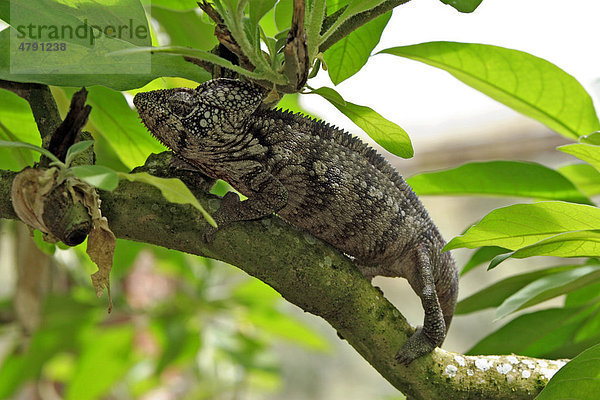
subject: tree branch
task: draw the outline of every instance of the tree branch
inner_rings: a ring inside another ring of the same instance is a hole
[[[308,78],[308,74],[310,66],[307,44],[307,37],[304,29],[305,9],[305,0],[294,0],[293,5],[293,12],[290,30],[289,30],[286,44],[283,51],[285,59],[283,66],[283,71],[289,82],[288,87],[282,88],[283,91],[299,92],[305,85]]]
[[[34,118],[42,139],[42,147],[48,148],[52,135],[62,122],[57,105],[51,92],[47,85],[35,83],[24,83],[0,80],[0,87],[11,91],[28,101],[32,110]]]
[[[212,5],[205,0],[202,0],[197,3],[204,13],[205,13],[212,19],[215,24],[215,35],[221,44],[234,54],[236,55],[241,66],[250,71],[254,71],[255,67],[251,62],[238,44],[226,25],[223,19],[219,14],[212,6]]]
[[[59,160],[64,161],[68,150],[70,146],[80,139],[82,129],[86,124],[91,110],[91,106],[85,104],[87,99],[87,90],[83,88],[74,93],[71,102],[69,111],[65,118],[53,133],[49,144],[48,148]]]
[[[306,311],[324,318],[389,382],[412,399],[531,399],[543,388],[552,374],[564,363],[517,356],[463,356],[439,349],[405,367],[397,364],[393,357],[413,331],[404,318],[384,297],[379,289],[372,286],[360,273],[351,260],[332,247],[293,227],[274,216],[255,221],[235,223],[218,232],[214,242],[208,245],[200,239],[207,224],[198,211],[190,206],[167,203],[156,188],[137,182],[122,181],[114,192],[101,192],[103,214],[108,218],[110,227],[117,237],[148,243],[220,260],[233,264],[275,288],[283,297]],[[15,218],[9,195],[14,172],[0,171],[0,218]],[[174,175],[169,166],[170,155],[163,153],[150,159],[143,169],[158,176]],[[199,189],[209,187],[208,183],[196,182],[194,186],[196,194],[204,207],[212,213],[219,207],[220,199]]]

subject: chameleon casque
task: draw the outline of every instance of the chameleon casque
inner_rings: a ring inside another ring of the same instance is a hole
[[[321,239],[352,257],[364,276],[371,280],[375,275],[406,278],[421,300],[424,310],[424,323],[408,340],[395,357],[399,362],[407,364],[442,344],[454,312],[458,288],[457,270],[449,252],[440,253],[445,243],[424,207],[409,186],[384,158],[357,138],[339,129],[301,115],[264,107],[260,90],[250,84],[230,79],[217,79],[200,84],[196,89],[183,88],[160,90],[136,94],[133,101],[143,122],[154,136],[185,162],[208,176],[225,180],[248,199],[242,202],[234,192],[228,192],[213,217],[220,229],[232,222],[257,219],[275,213],[283,219]],[[205,239],[211,240],[215,230],[210,227]]]

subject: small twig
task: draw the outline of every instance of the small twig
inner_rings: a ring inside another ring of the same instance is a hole
[[[213,78],[229,78],[234,79],[238,78],[238,73],[232,70],[192,56],[184,56],[185,60],[198,66],[210,73]],[[228,61],[235,65],[239,65],[238,57],[222,44],[219,43],[211,52]]]
[[[4,80],[0,80],[0,87],[13,92],[19,96],[23,98],[28,101],[31,91],[31,86],[32,84],[16,82]]]
[[[83,127],[87,122],[89,114],[91,110],[91,106],[85,104],[87,97],[87,90],[84,88],[74,94],[72,98],[69,111],[63,122],[60,124],[52,135],[49,145],[48,150],[52,152],[60,161],[65,161],[66,154],[69,147],[75,143]]]
[[[184,56],[184,60],[188,62],[190,62],[202,68],[208,72],[212,75],[214,69],[214,65],[206,61],[202,60],[201,59],[189,56]]]
[[[0,87],[11,91],[28,101],[32,110],[34,118],[38,127],[42,140],[42,147],[47,148],[50,142],[51,137],[54,132],[62,122],[59,111],[54,98],[48,86],[36,83],[24,83],[0,80]]]
[[[323,21],[320,33],[322,35],[330,28],[341,15],[345,10],[348,6],[344,6],[339,9],[333,13],[325,17]]]
[[[292,20],[290,29],[288,33],[287,42],[284,48],[285,61],[284,64],[284,72],[290,83],[286,87],[294,92],[299,92],[307,82],[310,63],[308,56],[308,49],[306,33],[304,29],[305,7],[305,0],[294,0]]]
[[[388,0],[371,9],[355,15],[340,25],[336,31],[319,46],[319,51],[324,52],[335,43],[337,42],[361,26],[375,18],[393,9],[398,6],[408,2],[411,0]],[[326,18],[323,25],[328,27],[332,26],[343,11],[339,10]]]
[[[246,56],[225,24],[224,21],[215,9],[205,0],[197,2],[197,4],[215,23],[215,35],[221,44],[234,54],[236,55],[239,61],[239,65],[250,71],[254,71],[255,67],[249,60],[247,56]]]

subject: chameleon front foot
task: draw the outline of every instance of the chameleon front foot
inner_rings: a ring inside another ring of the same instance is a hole
[[[418,326],[414,334],[410,337],[408,339],[401,349],[396,355],[395,358],[398,363],[406,366],[416,359],[430,353],[437,346],[431,342],[429,338],[424,334],[421,326]]]
[[[221,206],[212,216],[217,224],[216,228],[210,225],[208,225],[203,234],[202,237],[205,242],[211,244],[214,240],[217,232],[222,228],[237,220],[245,220],[241,218],[234,217],[239,214],[240,202],[239,194],[230,191],[226,193],[222,200]]]

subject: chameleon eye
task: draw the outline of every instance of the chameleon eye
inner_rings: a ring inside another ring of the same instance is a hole
[[[185,92],[177,92],[171,96],[168,100],[170,110],[175,114],[180,117],[188,117],[196,111],[197,107],[194,103],[192,94]]]

